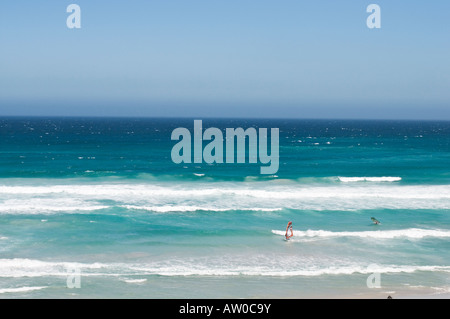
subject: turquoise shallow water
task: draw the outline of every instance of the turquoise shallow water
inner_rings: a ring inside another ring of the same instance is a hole
[[[280,128],[280,166],[276,175],[259,175],[260,164],[173,164],[169,153],[176,142],[170,139],[172,130],[180,126],[193,130],[193,119],[1,118],[0,125],[0,298],[37,297],[89,298],[115,297],[184,298],[260,297],[275,298],[337,296],[352,297],[425,294],[435,298],[450,293],[450,170],[450,122],[432,122],[289,120],[203,120],[203,127]],[[282,238],[288,220],[294,223],[294,237],[287,243]],[[368,288],[367,279],[374,274],[380,277],[380,288]],[[80,278],[80,288],[68,289],[68,281]],[[381,225],[372,225],[371,216],[381,220]]]

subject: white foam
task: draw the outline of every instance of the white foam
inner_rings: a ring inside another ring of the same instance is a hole
[[[94,204],[90,201],[80,199],[76,199],[68,197],[52,198],[34,198],[20,199],[9,199],[0,204],[0,213],[29,214],[37,214],[57,212],[71,212],[80,211],[82,212],[99,210],[109,208],[109,206],[97,204]]]
[[[118,277],[118,279],[129,283],[143,283],[145,278],[133,279],[124,276],[146,276],[150,275],[169,276],[273,276],[277,277],[294,276],[348,275],[356,274],[387,273],[411,273],[419,271],[426,272],[450,272],[450,266],[428,265],[367,265],[351,263],[352,264],[332,265],[325,263],[318,265],[308,265],[298,261],[286,264],[284,260],[268,258],[251,262],[238,258],[229,263],[218,260],[203,258],[204,259],[181,260],[171,259],[170,261],[135,264],[118,263],[104,264],[97,263],[87,264],[68,262],[49,262],[25,259],[0,259],[0,277],[13,277],[11,278],[54,276],[66,278],[69,273],[67,269],[79,268],[82,276]]]
[[[147,279],[134,279],[122,278],[121,280],[127,283],[132,283],[136,284],[143,283],[147,281]]]
[[[28,287],[10,288],[6,288],[0,289],[0,294],[7,293],[12,293],[27,292],[32,291],[44,289],[49,287],[45,286],[40,286],[42,287],[37,286],[35,287]]]
[[[342,182],[348,183],[349,182],[395,182],[400,181],[403,179],[400,177],[338,177],[338,179]]]
[[[417,271],[434,272],[450,272],[450,266],[421,266],[399,265],[381,265],[377,266],[355,265],[329,266],[321,265],[323,266],[302,267],[298,265],[291,267],[285,265],[269,263],[265,264],[261,263],[257,265],[240,265],[236,264],[224,265],[202,265],[198,263],[181,263],[177,264],[171,265],[132,266],[136,272],[147,275],[174,276],[271,276],[275,277],[298,276],[303,276],[310,277],[326,275],[350,275],[358,273],[361,274],[384,273],[412,273]]]
[[[96,270],[109,266],[98,263],[87,264],[71,262],[52,262],[29,259],[16,258],[14,259],[0,259],[0,277],[13,277],[11,278],[30,277],[55,276],[67,277],[69,269]]]
[[[121,207],[128,208],[126,209],[144,210],[163,213],[168,212],[184,212],[207,211],[213,211],[217,212],[232,211],[240,210],[247,211],[260,211],[264,212],[279,211],[283,208],[270,208],[248,207],[241,207],[235,208],[237,207],[224,208],[212,207],[190,206],[174,206],[170,205],[160,206],[150,206],[128,205],[123,205]]]
[[[262,182],[243,182],[239,183],[227,182],[206,183],[200,182],[123,184],[119,183],[56,185],[36,186],[0,186],[0,213],[28,213],[39,212],[90,211],[108,208],[109,206],[149,207],[154,211],[172,211],[172,206],[185,211],[203,210],[235,210],[239,209],[276,210],[282,208],[300,210],[349,210],[372,209],[450,209],[450,185],[402,185],[395,183],[348,183],[320,185],[271,180]]]
[[[374,231],[369,231],[351,232],[347,231],[343,232],[335,232],[323,230],[294,231],[294,237],[291,239],[300,238],[324,238],[347,237],[372,238],[384,239],[403,238],[421,239],[426,237],[445,238],[450,238],[450,230],[441,230],[410,228],[409,229]],[[285,236],[285,231],[276,230],[272,230],[273,234]]]
[[[27,214],[39,214],[55,212],[64,212],[85,211],[92,211],[104,209],[110,206],[86,206],[82,207],[74,206],[36,206],[18,205],[16,206],[0,207],[0,213],[4,213]]]
[[[450,292],[450,287],[446,286],[448,287],[430,287],[437,292],[435,293],[437,294],[449,294]]]

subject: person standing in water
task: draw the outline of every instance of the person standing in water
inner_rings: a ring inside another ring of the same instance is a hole
[[[289,221],[286,228],[285,238],[288,239],[294,236],[293,235],[292,221]],[[290,228],[290,235],[288,235],[288,232]]]

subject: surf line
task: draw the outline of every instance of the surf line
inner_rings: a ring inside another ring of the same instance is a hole
[[[279,128],[271,128],[270,147],[270,155],[268,151],[268,128],[259,128],[258,131],[252,127],[246,129],[240,128],[225,128],[225,140],[222,132],[219,128],[211,127],[203,131],[203,125],[202,120],[194,120],[193,141],[193,157],[192,154],[192,141],[191,132],[186,128],[180,127],[173,130],[171,135],[171,139],[180,141],[174,145],[171,152],[171,159],[175,164],[186,163],[202,163],[204,162],[209,164],[216,163],[220,164],[225,163],[237,163],[245,163],[247,155],[246,148],[248,143],[248,163],[258,163],[258,157],[261,164],[270,164],[266,166],[261,165],[260,170],[260,174],[275,174],[279,168]],[[204,148],[203,141],[210,141]],[[226,152],[224,157],[224,148],[225,146]]]

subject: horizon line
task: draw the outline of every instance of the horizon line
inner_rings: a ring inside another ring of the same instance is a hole
[[[216,116],[144,116],[132,115],[128,116],[124,115],[4,115],[0,114],[0,119],[16,118],[25,119],[163,119],[168,120],[172,119],[199,120],[205,119],[210,120],[276,120],[293,121],[298,120],[313,121],[317,120],[318,121],[389,121],[412,122],[450,122],[450,119],[416,119],[394,118],[337,118],[315,117],[250,117],[244,116],[240,117],[222,116],[224,117]]]

